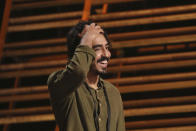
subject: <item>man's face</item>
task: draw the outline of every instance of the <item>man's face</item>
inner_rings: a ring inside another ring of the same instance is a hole
[[[109,60],[111,56],[111,54],[109,50],[110,46],[103,34],[100,34],[93,40],[92,47],[96,54],[95,61],[92,65],[91,71],[94,71],[99,74],[103,74],[106,73]]]

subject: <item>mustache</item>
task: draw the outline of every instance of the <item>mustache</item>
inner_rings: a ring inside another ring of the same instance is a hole
[[[109,61],[111,59],[107,57],[102,56],[104,57],[102,57],[96,61],[99,62],[106,60]]]

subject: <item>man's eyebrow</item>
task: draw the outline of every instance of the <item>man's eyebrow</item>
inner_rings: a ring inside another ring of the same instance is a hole
[[[103,46],[100,44],[96,44],[98,45],[95,45],[92,47],[93,49],[99,47]]]
[[[93,49],[98,47],[102,47],[104,45],[100,44],[96,44],[98,45],[95,45],[92,47]],[[110,46],[109,42],[108,44],[107,42],[106,46]]]

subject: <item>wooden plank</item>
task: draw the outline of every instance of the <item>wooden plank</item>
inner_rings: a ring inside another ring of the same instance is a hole
[[[53,114],[43,114],[39,115],[34,115],[24,116],[20,116],[10,117],[0,118],[0,124],[8,124],[21,123],[36,122],[50,121],[54,121],[55,119]]]
[[[128,130],[125,131],[129,131],[150,131],[148,130],[153,131],[195,131],[196,130],[196,126],[192,125],[190,126],[182,126],[168,127],[157,128],[145,129],[136,129],[132,130],[134,129]]]
[[[29,55],[35,55],[42,54],[55,53],[59,53],[61,52],[66,53],[67,49],[68,48],[64,45],[59,45],[61,46],[49,47],[34,48],[28,49],[21,49],[9,50],[5,50],[4,53],[4,57],[18,56]]]
[[[14,18],[10,18],[9,22],[11,23],[9,24],[14,24],[25,23],[29,22],[44,21],[50,20],[61,19],[68,18],[81,17],[82,15],[82,11],[76,11],[72,12],[68,12],[58,13],[48,14],[40,15],[32,16],[18,17]]]
[[[121,94],[122,93],[130,93],[154,91],[161,91],[168,90],[183,89],[196,88],[196,80],[190,80],[188,81],[170,82],[161,83],[149,84],[136,85],[126,86],[119,86],[118,88]],[[21,101],[29,101],[33,100],[48,99],[49,97],[47,90],[47,86],[46,86],[42,88],[44,89],[40,89],[39,87],[35,88],[34,92],[35,91],[39,90],[44,91],[46,91],[46,93],[45,92],[41,93],[31,94],[26,94],[11,96],[0,96],[0,102],[8,102],[12,100],[16,101],[14,102]],[[27,88],[26,92],[28,93],[29,91]],[[19,91],[23,92],[20,90],[18,90],[19,93]],[[23,91],[24,93],[24,88]]]
[[[122,77],[118,79],[116,78],[108,79],[106,79],[110,82],[114,84],[138,84],[147,83],[168,81],[185,80],[192,79],[196,79],[196,72],[189,72],[185,73],[179,73],[169,74],[153,75],[142,76],[126,77],[122,78]]]
[[[30,101],[44,99],[49,99],[49,94],[47,93],[39,93],[35,94],[28,94],[22,95],[8,96],[0,96],[1,99],[0,100],[1,103],[6,102],[13,101],[14,99],[15,102],[20,101]]]
[[[196,28],[196,26],[190,26],[188,27],[179,27],[175,28],[159,29],[153,30],[141,31],[131,32],[127,32],[117,33],[109,34],[109,38],[112,40],[120,40],[118,39],[122,40],[126,38],[133,39],[135,39],[145,37],[145,38],[148,37],[163,36],[168,35],[166,36],[170,35],[174,35],[186,33],[190,33],[195,32]]]
[[[8,88],[10,89],[5,88],[0,90],[0,95],[5,95],[3,96],[7,95],[16,94],[14,95],[21,94],[30,93],[34,93],[47,92],[48,91],[48,87],[45,85],[41,85],[43,86],[30,86],[26,87],[14,88]]]
[[[173,97],[159,98],[153,99],[135,100],[123,101],[123,104],[126,109],[129,108],[137,108],[145,106],[156,106],[172,104],[189,103],[196,102],[196,96],[182,96],[178,97]],[[35,107],[25,108],[21,108],[10,110],[0,110],[0,115],[10,115],[23,114],[38,113],[48,112],[52,111],[51,108],[51,106],[46,106],[42,107]],[[41,98],[40,99],[41,101]]]
[[[108,68],[108,72],[113,73],[124,72],[128,72],[145,71],[155,70],[166,69],[180,68],[185,67],[192,67],[196,66],[196,60],[182,60],[184,61],[179,61],[163,62],[153,63],[141,64],[127,65],[123,65],[122,68],[120,68],[117,66]],[[44,69],[41,69],[25,70],[12,71],[6,72],[1,72],[0,74],[0,78],[12,78],[17,76],[21,77],[28,76],[47,75],[55,71],[60,70],[65,68],[65,66],[59,66],[57,67],[52,67]]]
[[[20,108],[12,109],[6,110],[8,109],[4,110],[0,110],[0,114],[1,116],[6,115],[18,115],[22,114],[22,115],[26,114],[30,114],[37,113],[35,114],[43,113],[47,113],[45,112],[50,113],[52,113],[52,109],[51,106],[43,106],[39,107],[32,107],[28,108],[30,107],[26,108]]]
[[[154,70],[167,69],[179,68],[186,67],[191,67],[196,66],[196,60],[185,60],[181,61],[177,61],[165,62],[151,63],[143,64],[127,65],[121,66],[123,67],[119,69],[119,67],[118,66],[114,67],[110,67],[108,68],[108,72],[114,73],[121,72],[129,72],[146,71]]]
[[[140,121],[126,122],[126,128],[136,129],[139,128],[139,129],[144,128],[161,127],[175,126],[188,125],[195,124],[196,118],[196,117],[186,117],[184,118],[174,118],[166,119],[150,120]]]
[[[178,97],[170,97],[162,98],[139,100],[135,100],[123,101],[123,104],[125,108],[138,108],[144,106],[157,106],[171,104],[176,104],[185,103],[196,102],[196,96],[182,96]],[[38,113],[42,112],[47,112],[52,111],[50,106],[46,106],[42,107],[37,107],[25,108],[21,108],[10,110],[0,110],[0,115],[8,115],[23,114],[27,114],[35,112]]]
[[[190,35],[172,36],[168,37],[152,38],[143,39],[135,40],[122,41],[114,42],[112,44],[112,48],[114,49],[125,48],[130,47],[128,48],[139,47],[149,46],[162,45],[166,45],[180,43],[188,42],[192,42],[196,41],[196,34],[192,34],[194,35]],[[51,47],[38,48],[32,49],[28,49],[22,50],[24,49],[6,50],[4,51],[4,55],[5,57],[12,56],[30,55],[39,54],[51,53],[66,52],[67,50],[67,48],[63,45],[61,46],[56,46],[51,48]]]
[[[50,22],[37,23],[33,24],[16,25],[9,26],[8,28],[8,32],[12,32],[25,31],[30,31],[44,29],[60,28],[63,27],[70,27],[75,25],[81,20],[77,19],[74,19],[76,20],[65,20]]]
[[[14,89],[17,89],[19,85],[20,81],[20,78],[16,77],[14,83]],[[15,102],[14,101],[10,101],[9,104],[8,109],[11,110],[15,108]],[[3,127],[3,131],[7,131],[9,128],[9,124],[5,124]],[[8,114],[7,118],[9,116]],[[13,96],[15,95],[14,93]]]
[[[190,33],[195,31],[196,30],[196,26],[190,26],[188,27],[180,27],[176,28],[162,29],[155,30],[141,31],[134,32],[118,33],[114,33],[109,35],[109,37],[111,40],[115,40],[129,38],[129,39],[136,38],[148,37],[157,36],[162,35],[160,36],[166,35],[170,35],[182,33]],[[51,45],[55,43],[66,43],[67,39],[64,37],[60,38],[57,38],[42,40],[29,41],[19,42],[6,43],[4,46],[6,48],[22,47],[21,46],[25,47],[37,45],[51,44]]]
[[[119,63],[126,64],[137,64],[146,63],[153,62],[170,61],[178,60],[187,59],[191,59],[196,57],[196,55],[195,51],[191,52],[192,51],[188,52],[175,53],[165,54],[154,55],[146,56],[139,56],[135,57],[119,58],[115,58],[110,60],[109,64],[112,65],[118,65]]]
[[[64,69],[65,67],[65,66],[63,67],[56,67],[44,69],[40,69],[28,70],[18,71],[2,72],[0,74],[0,78],[6,79],[7,78],[12,78],[17,76],[22,77],[35,76],[44,75],[48,75],[55,71]]]
[[[5,49],[8,48],[6,49],[11,48],[22,47],[26,47],[30,46],[33,47],[31,46],[44,45],[53,45],[57,43],[66,43],[67,41],[68,40],[64,37],[62,38],[56,38],[50,39],[38,40],[28,41],[20,42],[6,43],[5,45]]]
[[[183,81],[169,82],[161,83],[145,84],[137,85],[123,86],[119,86],[118,88],[121,93],[131,93],[151,91],[165,91],[172,90],[183,89],[196,88],[196,80],[189,80],[187,81]]]
[[[196,10],[196,5],[192,4],[194,5],[188,5],[178,6],[162,8],[152,9],[143,10],[135,11],[126,11],[122,12],[106,13],[102,14],[104,13],[98,15],[94,15],[90,16],[90,19],[93,19],[94,21],[101,20],[123,18],[141,16],[154,15],[168,13],[178,13],[188,11],[192,11]],[[10,21],[11,24],[23,23],[28,22],[43,21],[54,19],[52,20],[58,19],[74,17],[77,17],[82,16],[82,11],[75,11],[73,12],[67,12],[51,14],[32,16],[28,16],[16,18],[11,18]]]
[[[19,123],[33,122],[46,121],[53,121],[54,119],[54,115],[52,114],[45,114],[43,115],[39,115],[23,116],[19,116],[7,118],[0,118],[0,124],[4,124]],[[166,107],[163,108],[162,106],[162,109],[167,109],[165,110],[161,110],[157,108],[156,112],[159,113],[173,113],[174,111],[174,110],[178,112],[190,112],[195,111],[195,105],[187,105],[183,106],[178,106]],[[148,109],[148,113],[146,109],[145,112],[146,110],[146,114],[155,114],[155,112],[152,108],[152,110]],[[142,109],[138,109],[139,113]],[[137,112],[133,112],[135,113],[134,115],[138,114]],[[125,115],[127,114],[126,111],[127,112],[125,109]],[[143,111],[142,114],[145,114]],[[178,109],[177,107],[178,107],[180,108]]]
[[[132,40],[120,41],[112,42],[112,47],[113,49],[124,48],[142,47],[146,46],[150,46],[165,45],[170,45],[178,43],[191,42],[195,42],[196,40],[196,34],[189,34],[191,35],[187,35],[173,36],[166,37],[154,38],[148,38],[144,39]]]
[[[83,21],[87,21],[88,20],[91,13],[91,8],[93,1],[91,0],[84,0],[84,6],[83,10],[82,19]]]
[[[177,97],[172,97],[156,98],[147,99],[135,100],[131,100],[123,101],[124,108],[139,108],[149,106],[147,107],[152,106],[157,106],[172,105],[188,103],[195,103],[196,101],[196,96],[181,96]]]
[[[166,114],[181,113],[195,113],[196,109],[196,105],[194,104],[190,105],[181,105],[173,106],[159,107],[145,108],[129,109],[125,109],[124,112],[125,116],[128,117],[142,116],[157,115]]]
[[[145,16],[145,17],[149,15],[160,15],[170,13],[177,13],[189,11],[195,11],[196,9],[196,5],[194,4],[192,5],[175,6],[171,7],[158,8],[152,9],[147,9],[135,11],[128,11],[114,12],[105,14],[91,15],[93,16],[89,17],[95,21],[104,20],[114,19],[123,18],[138,17],[141,16]]]
[[[105,79],[108,81],[114,84],[135,84],[140,83],[140,84],[148,82],[156,82],[167,81],[184,80],[195,79],[196,77],[196,72],[192,72],[188,73],[183,73],[160,75],[141,76],[133,77],[117,78],[109,79]],[[16,89],[10,88],[12,89],[7,89],[5,88],[0,90],[0,95],[4,95],[17,94],[31,93],[47,91],[48,89],[46,85],[41,85],[43,86],[35,86],[21,87]]]
[[[12,0],[5,0],[5,5],[4,12],[2,17],[2,21],[0,29],[0,59],[2,58],[3,54],[3,50],[5,42],[7,32],[8,28],[9,19],[10,15],[10,11],[12,6]]]
[[[61,0],[57,1],[53,1],[39,2],[30,3],[28,4],[29,3],[23,4],[18,4],[14,6],[12,10],[17,10],[32,9],[45,8],[49,7],[62,6],[69,5],[78,4],[82,4],[83,2],[83,0]],[[121,3],[128,2],[143,1],[141,0],[110,0],[112,1],[104,0],[101,0],[97,1],[93,1],[93,5],[98,5],[106,3]]]
[[[184,14],[181,14],[165,16],[160,16],[144,18],[131,19],[123,20],[116,20],[104,22],[98,22],[98,24],[99,24],[105,28],[112,28],[126,26],[134,26],[138,25],[151,24],[168,22],[172,22],[188,20],[192,20],[196,19],[196,13],[188,13]],[[73,26],[78,23],[79,20],[61,20],[63,21],[47,22],[35,24],[16,25],[10,26],[8,28],[8,32],[9,32],[28,31],[33,30],[47,29],[65,27],[69,27]]]
[[[149,17],[145,18],[130,19],[124,20],[116,20],[105,22],[101,22],[97,23],[99,24],[105,28],[110,28],[126,26],[134,26],[138,25],[153,24],[157,23],[172,22],[188,20],[192,20],[196,19],[196,13],[188,13],[184,14],[180,14],[164,16]]]
[[[168,61],[180,60],[185,59],[191,59],[196,58],[196,52],[194,51],[192,52],[185,52],[179,53],[163,54],[159,55],[143,56],[134,57],[120,58],[114,58],[110,60],[109,65],[110,66],[118,65],[119,63],[124,64],[137,64],[153,62]],[[42,61],[40,62],[27,62],[23,63],[7,64],[2,64],[0,67],[0,71],[13,70],[18,70],[32,68],[46,67],[51,66],[65,66],[67,61],[68,60],[63,59],[62,61],[61,59],[59,60]]]
[[[67,60],[52,60],[50,61],[46,61],[34,62],[30,62],[15,64],[9,64],[1,65],[0,67],[0,71],[4,71],[15,70],[20,70],[34,68],[39,68],[51,66],[66,66]]]

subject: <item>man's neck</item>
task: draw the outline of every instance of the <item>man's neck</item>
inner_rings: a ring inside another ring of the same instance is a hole
[[[86,81],[89,86],[94,89],[98,89],[98,85],[97,87],[99,79],[99,75],[89,72],[87,75],[87,77]]]

